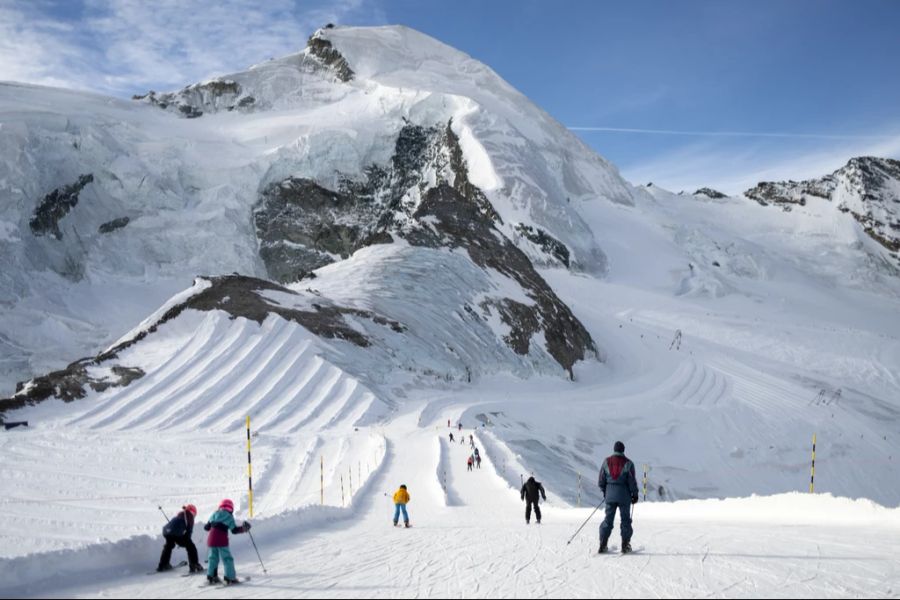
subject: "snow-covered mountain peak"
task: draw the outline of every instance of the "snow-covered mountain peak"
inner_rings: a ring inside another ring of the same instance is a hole
[[[858,222],[864,232],[882,248],[883,254],[892,258],[895,265],[900,267],[900,161],[894,159],[867,156],[851,158],[846,165],[821,178],[801,181],[763,182],[745,192],[745,196],[764,206],[774,205],[788,211],[811,204],[811,211],[824,202],[832,209],[848,215]]]

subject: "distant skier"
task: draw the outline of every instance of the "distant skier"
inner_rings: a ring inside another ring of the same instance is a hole
[[[475,457],[476,467],[478,469],[480,469],[482,460],[480,455],[476,455]]]
[[[543,485],[531,476],[522,486],[520,495],[522,500],[526,502],[526,524],[529,524],[533,506],[537,524],[541,524],[541,512],[539,506],[539,495],[546,502],[546,494]]]
[[[449,435],[449,439],[452,444],[454,441],[454,436],[452,432],[450,432]]]
[[[448,419],[448,428],[451,427],[451,421],[452,420]]]
[[[474,460],[474,456],[470,455],[467,460],[467,468],[468,472],[473,470]]]
[[[461,433],[462,429],[462,425],[461,421],[459,422],[458,423],[458,429]]]
[[[160,559],[157,571],[162,572],[173,569],[170,563],[172,552],[176,545],[187,550],[189,569],[190,573],[203,572],[203,567],[199,564],[198,551],[192,540],[192,535],[197,509],[193,504],[184,505],[181,511],[163,527],[163,535],[166,541]]]
[[[410,525],[406,506],[410,501],[410,496],[407,490],[407,486],[403,483],[395,493],[393,497],[393,500],[395,504],[395,510],[393,520],[393,525],[398,526],[400,514],[402,512],[404,520],[404,526],[408,528]]]
[[[231,499],[225,499],[220,504],[217,511],[212,514],[203,528],[209,532],[207,543],[209,549],[207,575],[209,583],[219,583],[218,572],[218,566],[220,558],[224,564],[225,574],[224,580],[227,585],[241,583],[237,578],[234,566],[234,560],[229,548],[229,531],[234,534],[239,534],[249,532],[252,525],[247,521],[243,522],[242,526],[238,527],[233,516],[234,505]]]
[[[605,553],[607,549],[607,544],[613,528],[616,510],[619,510],[621,522],[622,553],[627,553],[633,551],[630,543],[633,533],[632,522],[630,513],[632,505],[638,502],[638,488],[634,464],[624,454],[625,446],[620,440],[614,443],[614,454],[604,460],[599,476],[599,486],[603,493],[606,505],[606,516],[600,527],[600,544],[599,553]]]

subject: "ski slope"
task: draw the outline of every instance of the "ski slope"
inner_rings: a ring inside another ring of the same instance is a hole
[[[252,577],[241,590],[202,588],[202,577],[184,579],[174,573],[146,576],[142,571],[152,568],[161,542],[150,537],[120,543],[118,556],[108,561],[110,547],[100,544],[81,551],[3,560],[6,576],[1,594],[82,597],[312,597],[662,597],[837,597],[851,595],[894,598],[900,585],[900,563],[894,551],[900,541],[900,512],[868,502],[799,494],[718,501],[636,504],[634,555],[597,556],[597,517],[567,546],[567,541],[592,511],[566,506],[550,487],[542,525],[525,526],[519,493],[505,481],[499,470],[516,468],[486,449],[481,430],[474,433],[484,458],[481,470],[465,471],[470,445],[448,444],[446,423],[460,418],[460,410],[416,402],[382,429],[387,450],[375,473],[347,509],[313,507],[255,519],[253,532],[268,573],[264,575],[246,536],[232,537],[239,575]],[[412,494],[409,509],[413,529],[392,528],[391,494],[403,482]]]

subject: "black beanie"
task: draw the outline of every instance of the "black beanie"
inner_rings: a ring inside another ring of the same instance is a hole
[[[623,442],[619,441],[616,441],[614,445],[614,451],[617,452],[623,453],[625,450],[625,446]]]

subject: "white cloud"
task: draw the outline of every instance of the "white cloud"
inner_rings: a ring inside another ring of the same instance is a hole
[[[270,0],[264,3],[251,0],[153,0],[85,0],[80,20],[73,22],[53,13],[54,5],[40,2],[26,4],[0,0],[0,79],[77,88],[122,95],[154,89],[161,90],[174,89],[210,77],[240,70],[264,60],[298,51],[304,47],[308,34],[327,22],[381,24],[386,19],[378,6],[363,0],[322,1]]]

